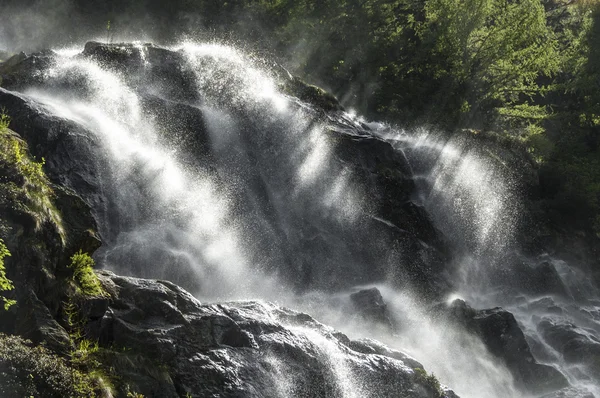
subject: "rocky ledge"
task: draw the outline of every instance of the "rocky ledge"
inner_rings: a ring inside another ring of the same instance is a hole
[[[174,397],[190,395],[200,397],[216,396],[223,397],[328,397],[347,396],[348,391],[363,397],[456,397],[453,393],[433,383],[414,359],[369,340],[352,341],[342,334],[317,322],[308,315],[266,303],[253,301],[212,304],[203,304],[179,287],[169,282],[123,277],[101,270],[98,276],[109,297],[92,298],[81,304],[86,310],[86,336],[99,339],[100,345],[117,351],[120,346],[127,351],[116,355],[133,360],[112,361],[112,366],[131,389],[147,396]]]

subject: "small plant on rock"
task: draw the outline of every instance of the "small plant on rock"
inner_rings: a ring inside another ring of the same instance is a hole
[[[6,276],[4,264],[4,258],[11,255],[9,251],[5,245],[2,239],[0,239],[0,291],[8,291],[14,289],[14,286],[10,280]],[[16,303],[14,300],[10,300],[4,297],[0,297],[1,300],[4,304],[4,309],[7,310],[11,306]]]
[[[94,264],[94,260],[86,253],[84,253],[80,250],[71,257],[71,263],[69,267],[73,270],[73,279],[82,294],[86,296],[107,296],[107,294],[100,283],[100,282],[93,270]]]
[[[424,369],[420,368],[414,368],[415,374],[416,382],[420,384],[432,392],[436,393],[438,397],[442,397],[442,391],[441,386],[439,382],[434,374],[428,374]]]

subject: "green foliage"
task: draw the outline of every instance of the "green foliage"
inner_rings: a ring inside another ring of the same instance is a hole
[[[430,391],[434,393],[439,397],[443,396],[443,392],[441,386],[434,374],[429,375],[424,369],[420,368],[414,368],[416,382],[420,384]]]
[[[5,245],[2,239],[0,239],[0,291],[8,291],[14,289],[14,286],[10,280],[6,276],[4,262],[4,258],[11,255],[9,251]],[[0,298],[4,304],[4,309],[7,310],[16,303],[14,300],[10,300],[4,297],[0,296]]]
[[[107,296],[107,295],[93,269],[95,262],[87,253],[83,253],[81,250],[71,257],[71,263],[69,266],[73,271],[73,279],[77,285],[81,293],[86,296]]]
[[[50,222],[54,224],[64,244],[66,240],[66,236],[60,214],[53,203],[54,193],[43,170],[45,162],[43,158],[39,163],[29,156],[26,144],[15,134],[8,129],[11,119],[4,111],[0,111],[0,167],[4,172],[4,178],[0,179],[0,196],[24,212],[32,216],[36,222],[37,229],[45,222]]]
[[[5,132],[8,128],[10,124],[10,117],[6,114],[4,110],[3,110],[1,111],[0,112],[0,132]]]
[[[94,388],[95,384],[92,378],[69,365],[67,361],[41,346],[35,346],[31,342],[16,336],[8,336],[0,334],[0,396],[42,397],[70,397],[74,398],[87,397],[97,397]]]

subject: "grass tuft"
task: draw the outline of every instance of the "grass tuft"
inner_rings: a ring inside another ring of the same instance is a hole
[[[85,254],[80,250],[71,257],[71,263],[69,266],[73,271],[73,279],[84,296],[94,297],[105,297],[109,295],[107,293],[103,288],[98,278],[93,270],[94,265],[94,261],[86,252]]]

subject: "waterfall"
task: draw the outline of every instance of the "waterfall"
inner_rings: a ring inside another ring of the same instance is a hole
[[[452,267],[455,291],[449,299],[462,298],[480,308],[502,306],[514,314],[522,328],[537,360],[558,368],[567,376],[571,385],[581,388],[565,393],[569,396],[581,396],[590,392],[600,394],[594,371],[561,360],[561,353],[544,339],[540,321],[545,319],[560,325],[566,325],[594,342],[599,340],[600,324],[597,316],[598,290],[587,281],[583,272],[561,260],[544,255],[539,258],[531,258],[522,254],[520,245],[524,228],[523,188],[518,183],[525,178],[517,163],[507,165],[508,154],[498,154],[494,148],[481,141],[472,133],[448,134],[419,129],[413,132],[395,130],[383,125],[376,125],[376,130],[380,136],[393,143],[397,150],[405,152],[420,183],[416,199],[426,208],[436,226],[450,241],[455,254]],[[566,295],[529,291],[527,285],[517,283],[523,269],[535,268],[543,260],[556,270],[556,278],[566,291]],[[515,390],[500,392],[499,385],[490,384],[490,390],[482,390],[475,396],[518,396]],[[408,300],[392,300],[392,306],[406,305]],[[508,380],[505,375],[499,377],[487,376],[486,380]],[[499,368],[482,365],[487,371],[500,372]],[[462,379],[455,385],[456,391],[462,391]],[[415,311],[400,310],[405,317]],[[426,341],[422,341],[415,347],[427,347]],[[485,355],[478,356],[479,361],[486,362]],[[472,394],[474,386],[464,386]],[[419,353],[425,359],[431,355]],[[423,339],[420,332],[413,335]],[[393,291],[387,295],[394,298]],[[445,343],[440,349],[449,347]],[[471,347],[470,352],[478,352]]]
[[[405,173],[407,187],[416,181],[416,196],[399,204],[418,220],[422,206],[455,254],[449,267],[454,297],[463,297],[475,306],[502,305],[514,312],[531,341],[541,342],[531,313],[498,292],[496,281],[506,259],[518,252],[521,210],[520,190],[513,167],[472,137],[443,135],[424,130],[404,133],[379,124],[368,124],[350,114],[329,115],[287,93],[272,63],[219,43],[186,43],[167,49],[137,44],[118,50],[129,70],[99,56],[91,57],[70,49],[57,50],[40,78],[43,83],[30,85],[22,93],[51,114],[79,125],[86,133],[81,143],[96,143],[90,164],[94,165],[100,199],[93,208],[104,244],[95,256],[99,264],[120,274],[172,280],[206,301],[250,299],[268,300],[302,309],[355,337],[378,337],[390,346],[413,354],[462,397],[492,398],[519,397],[510,373],[476,338],[465,335],[447,322],[430,318],[411,282],[420,276],[405,276],[413,261],[425,263],[439,254],[416,233],[381,215],[373,182],[383,159],[371,159],[346,149],[347,142],[365,141],[365,145],[385,145],[390,164],[407,158],[412,170],[385,170],[380,173]],[[378,396],[353,373],[351,360],[322,331],[294,330],[314,346],[330,369],[340,397]],[[343,302],[356,287],[378,285],[392,313],[405,324],[398,332],[381,331],[348,318]],[[274,355],[267,360],[274,368],[274,387],[280,396],[293,396],[294,381]],[[580,384],[573,371],[556,360],[546,360],[568,374],[573,384]],[[360,171],[347,158],[356,156]],[[573,274],[564,266],[563,281]],[[388,194],[392,201],[402,187]]]

